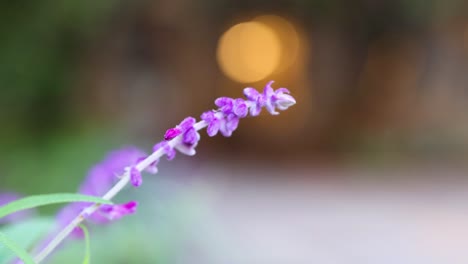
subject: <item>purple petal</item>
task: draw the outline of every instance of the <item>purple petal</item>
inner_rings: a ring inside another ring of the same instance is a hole
[[[239,118],[233,114],[231,114],[223,119],[220,126],[220,131],[222,135],[226,137],[230,137],[235,129],[237,128],[239,122]]]
[[[239,122],[240,119],[236,116],[232,115],[230,116],[228,116],[226,123],[226,128],[231,131],[231,133],[235,131],[237,129]]]
[[[213,111],[207,111],[205,112],[199,117],[203,120],[209,123],[210,123],[215,119],[216,119],[215,115]]]
[[[196,123],[196,119],[192,117],[188,117],[184,119],[179,125],[179,127],[183,130],[181,131],[185,131],[191,127]]]
[[[274,115],[278,115],[279,114],[276,110],[275,112],[275,106],[271,99],[269,100],[267,100],[265,104],[265,107],[270,114]]]
[[[134,167],[133,166],[130,170],[130,178],[131,182],[135,187],[139,187],[142,183],[142,179],[141,172]]]
[[[243,90],[245,96],[251,101],[255,102],[260,95],[261,97],[261,95],[256,89],[249,87]]]
[[[174,149],[169,146],[167,146],[166,148],[165,146],[165,151],[167,159],[168,161],[173,160],[176,156],[176,151]]]
[[[126,215],[135,213],[137,208],[138,204],[136,201],[131,201],[129,202],[124,204],[107,206],[102,208],[101,212],[107,216],[109,220],[116,220],[121,218]]]
[[[286,88],[280,88],[276,90],[275,93],[276,95],[277,93],[277,95],[281,93],[285,93],[289,94],[291,92]]]
[[[78,192],[84,194],[99,196],[104,195],[113,185],[118,179],[116,176],[121,175],[124,171],[125,167],[132,166],[138,163],[138,160],[143,156],[147,156],[144,152],[134,147],[126,147],[119,150],[110,152],[104,160],[91,168],[85,180],[81,185]]]
[[[276,111],[276,107],[280,110],[285,110],[296,103],[295,99],[291,96],[289,94],[289,90],[285,88],[280,88],[275,91],[274,92],[272,88],[271,87],[272,82],[269,82],[265,88],[264,92],[265,102],[264,106],[265,106],[268,112],[273,115],[277,115],[280,113]]]
[[[215,100],[215,104],[219,107],[219,110],[225,113],[229,113],[232,111],[233,105],[233,99],[228,97],[220,97]]]
[[[66,226],[67,225],[83,210],[84,206],[80,205],[83,203],[70,203],[61,209],[58,213],[56,217],[58,225],[58,229],[60,229]],[[75,228],[71,233],[74,238],[81,238],[83,237],[83,233],[81,229],[79,228]]]
[[[216,119],[212,121],[211,121],[208,126],[207,129],[207,134],[211,137],[215,136],[218,132],[220,128],[220,120]]]
[[[244,100],[239,98],[235,100],[234,105],[233,111],[238,117],[242,118],[246,116],[248,112],[248,109],[246,104]]]
[[[110,152],[104,160],[92,168],[82,185],[80,186],[79,193],[97,196],[103,196],[114,184],[118,180],[117,176],[125,172],[126,167],[133,166],[137,164],[141,161],[141,157],[146,156],[144,152],[134,147],[126,147],[118,150]],[[90,204],[88,203],[74,203],[69,205],[71,208],[65,208],[62,216],[65,220],[74,218],[84,208]],[[99,223],[107,223],[109,220],[104,216],[96,212],[88,217],[91,221]]]
[[[271,86],[274,82],[275,81],[271,81],[269,82],[268,82],[264,89],[263,94],[263,95],[267,101],[273,94],[274,96],[274,90]]]
[[[136,164],[138,164],[147,158],[146,157],[145,155],[144,157],[140,157],[136,160]]]
[[[178,135],[182,133],[182,130],[176,127],[174,128],[168,129],[165,134],[164,137],[165,140],[170,140],[178,136]]]
[[[190,145],[193,145],[197,143],[200,137],[199,136],[196,130],[192,127],[185,132],[183,136],[183,143]]]
[[[88,174],[85,180],[79,188],[79,193],[97,196],[102,196],[109,190],[118,179],[116,176],[124,173],[126,167],[131,166],[133,167],[144,159],[146,155],[144,152],[134,147],[126,147],[116,151],[110,152],[104,160],[92,168]],[[89,203],[78,202],[69,204],[60,210],[59,214],[57,215],[58,227],[60,229],[67,225],[73,219],[85,208],[91,204]],[[105,214],[114,211],[118,208],[122,212],[122,206],[116,207],[102,206],[98,211],[85,217],[94,223],[103,224],[108,223],[112,218]],[[131,180],[133,184],[137,185],[141,184],[141,173],[131,169]],[[80,228],[74,229],[72,234],[76,237],[82,237],[83,234]],[[124,210],[126,207],[126,212],[134,211],[135,206],[131,203],[123,206]]]
[[[252,117],[258,116],[261,112],[262,108],[264,105],[264,101],[262,96],[260,96],[259,98],[258,96],[256,103],[252,106],[251,106],[249,110]]]
[[[175,158],[176,153],[173,148],[169,145],[167,141],[163,141],[158,143],[153,147],[153,152],[155,152],[162,148],[163,148],[164,154],[166,154],[168,160],[171,160]]]

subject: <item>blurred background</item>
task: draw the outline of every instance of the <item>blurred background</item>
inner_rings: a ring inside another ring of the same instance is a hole
[[[145,184],[137,190],[127,189],[118,199],[139,199],[141,206],[137,214],[106,227],[92,228],[93,263],[331,263],[468,263],[468,221],[468,180],[466,176],[468,153],[468,38],[468,2],[460,0],[355,0],[272,0],[136,1],[108,0],[107,1],[0,1],[0,189],[25,195],[55,192],[75,192],[91,165],[100,161],[108,151],[128,145],[136,145],[149,151],[153,144],[161,140],[165,130],[189,115],[196,116],[214,107],[213,100],[220,96],[241,97],[244,86],[262,89],[269,80],[275,80],[274,88],[288,87],[298,103],[277,117],[262,113],[261,117],[245,119],[231,138],[207,137],[204,132],[195,157],[179,157],[174,162],[161,162],[159,175],[145,178]],[[74,263],[82,260],[83,242],[69,241],[68,245],[50,259],[50,263]],[[58,207],[46,207],[39,212],[51,216]]]

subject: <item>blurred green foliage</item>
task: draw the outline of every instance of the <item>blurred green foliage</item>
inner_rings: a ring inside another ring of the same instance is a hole
[[[13,225],[3,226],[0,229],[0,231],[16,242],[18,246],[28,250],[33,247],[36,242],[49,232],[51,231],[54,224],[54,218],[33,218],[17,223]],[[0,248],[0,263],[10,263],[10,260],[14,258],[14,254],[1,245]]]
[[[69,133],[65,132],[51,137],[50,139],[39,144],[32,144],[27,145],[19,144],[14,148],[9,149],[9,153],[2,153],[2,188],[10,190],[15,190],[25,194],[39,194],[61,192],[75,192],[83,179],[92,165],[101,160],[105,153],[116,145],[115,140],[110,136],[106,137],[105,132],[99,133],[95,131],[87,133]],[[44,212],[53,212],[58,206],[49,206],[51,207],[40,208]]]
[[[1,138],[9,138],[13,136],[25,136],[18,134],[27,133],[32,129],[37,135],[51,128],[55,128],[65,121],[66,108],[64,106],[63,97],[67,93],[70,82],[74,77],[78,59],[83,51],[83,47],[91,36],[108,17],[117,0],[92,1],[88,0],[82,1],[21,1],[0,1],[0,104],[5,111],[0,111],[0,120],[4,125],[0,133]]]
[[[62,191],[75,191],[90,165],[101,159],[105,152],[115,146],[115,137],[108,135],[106,128],[92,124],[79,124],[80,120],[71,113],[69,105],[70,89],[76,79],[80,56],[86,51],[86,46],[99,30],[106,27],[106,23],[118,4],[118,0],[93,1],[89,0],[79,1],[26,1],[0,1],[0,100],[0,121],[2,125],[0,132],[0,189],[12,189],[27,194],[32,194]]]

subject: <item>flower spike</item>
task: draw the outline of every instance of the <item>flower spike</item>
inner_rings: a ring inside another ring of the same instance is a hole
[[[216,109],[204,112],[200,117],[201,121],[197,122],[194,117],[186,117],[179,125],[167,130],[164,136],[164,140],[155,145],[152,154],[147,155],[142,151],[133,147],[128,147],[110,153],[105,160],[93,167],[79,190],[80,193],[96,196],[100,196],[104,199],[110,200],[122,190],[129,182],[138,188],[142,183],[142,172],[158,173],[157,165],[162,156],[166,155],[168,160],[174,159],[176,155],[176,150],[186,155],[192,156],[196,154],[196,148],[201,137],[198,131],[205,128],[209,137],[215,136],[219,132],[226,137],[230,137],[237,128],[240,120],[248,116],[258,116],[264,106],[271,115],[279,115],[278,110],[283,111],[294,105],[296,101],[286,88],[272,89],[273,81],[269,81],[261,94],[253,88],[248,87],[243,90],[246,99],[238,98],[221,97],[215,100]],[[72,203],[61,210],[57,218],[61,229],[35,257],[35,261],[38,263],[51,253],[68,235],[73,234],[79,237],[82,232],[77,226],[85,219],[96,223],[107,223],[113,220],[119,219],[126,215],[135,213],[138,204],[135,200],[123,204],[105,205],[86,203]]]

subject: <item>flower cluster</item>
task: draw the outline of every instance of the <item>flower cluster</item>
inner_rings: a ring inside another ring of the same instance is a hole
[[[178,141],[174,143],[174,148],[182,153],[187,155],[192,156],[196,154],[195,147],[197,146],[200,139],[200,135],[194,125],[196,124],[196,119],[192,117],[186,117],[180,124],[173,128],[167,130],[164,137],[165,141],[175,140]],[[167,154],[169,159],[171,159],[175,156],[175,152],[169,148],[165,153]],[[163,140],[163,142],[156,145],[154,149],[155,151],[159,149],[156,147],[161,144],[165,144]],[[174,153],[173,156],[167,153]],[[177,136],[181,135],[181,137]]]
[[[248,87],[244,89],[244,94],[247,99],[238,98],[236,99],[225,97],[218,98],[215,103],[219,108],[216,110],[207,111],[201,115],[201,119],[208,123],[207,134],[210,136],[215,136],[219,131],[223,136],[228,137],[232,135],[233,131],[237,128],[240,118],[245,118],[249,112],[251,116],[258,116],[264,106],[270,114],[275,115],[279,114],[275,109],[284,110],[296,103],[295,99],[291,96],[286,88],[280,88],[275,91],[271,86],[274,82],[272,81],[265,86],[263,93],[260,93],[253,88]]]
[[[207,134],[212,137],[219,132],[226,137],[231,136],[238,126],[240,119],[249,116],[258,116],[264,106],[270,114],[275,115],[279,114],[276,110],[285,110],[296,103],[295,99],[291,96],[286,88],[280,88],[275,91],[271,86],[274,81],[270,81],[261,94],[252,88],[244,88],[245,99],[239,98],[219,97],[215,102],[218,109],[205,112],[201,115],[201,121],[197,122],[194,117],[187,117],[178,125],[166,131],[163,141],[156,144],[153,148],[153,153],[148,156],[142,151],[133,147],[129,147],[113,152],[102,162],[92,168],[85,181],[80,187],[79,192],[85,194],[96,196],[103,196],[119,179],[118,175],[123,175],[120,180],[126,177],[136,188],[142,184],[141,172],[144,170],[150,173],[157,173],[157,166],[161,156],[165,155],[169,161],[176,157],[176,150],[186,155],[192,156],[196,154],[196,147],[200,139],[199,131],[207,126]],[[106,223],[110,221],[135,212],[138,202],[131,201],[125,204],[113,205],[103,205],[95,212],[90,215],[83,216],[95,223]],[[82,210],[89,206],[89,203],[74,203],[64,208],[59,215],[59,222],[64,225],[70,222],[74,216],[79,215]],[[75,227],[74,234],[81,235],[81,229]]]

